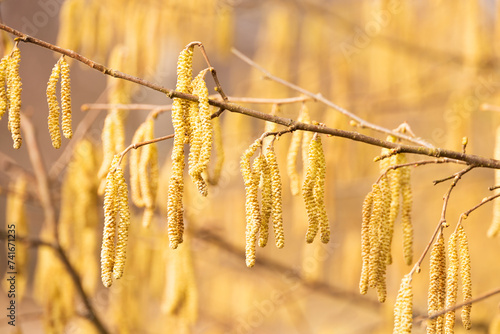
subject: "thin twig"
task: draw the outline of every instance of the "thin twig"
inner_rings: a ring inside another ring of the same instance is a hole
[[[409,153],[437,157],[445,157],[460,160],[472,165],[479,167],[492,168],[500,169],[500,161],[483,157],[445,149],[398,144],[372,137],[356,132],[337,129],[311,124],[297,122],[291,119],[265,113],[238,105],[234,103],[209,99],[210,105],[233,112],[243,114],[255,118],[287,126],[293,125],[299,130],[322,133],[337,137],[347,138],[354,141],[358,141],[371,145],[393,149],[397,148],[399,153]],[[0,29],[20,37],[23,42],[34,44],[51,50],[67,56],[83,63],[92,68],[112,77],[124,79],[163,93],[170,98],[175,97],[196,102],[198,101],[198,97],[166,88],[159,85],[140,78],[136,77],[108,68],[85,57],[73,51],[59,47],[25,34],[10,27],[0,23]],[[391,132],[390,133],[406,140],[415,142],[415,139]],[[212,114],[212,118],[220,116],[221,110]],[[316,94],[316,98],[321,97]]]
[[[438,225],[437,225],[433,234],[430,240],[426,246],[422,254],[408,275],[412,276],[415,272],[419,272],[421,264],[425,258],[425,257],[432,245],[435,239],[438,234],[443,228],[443,227],[447,226],[446,219],[446,213],[449,200],[452,191],[456,185],[463,175],[467,173],[475,167],[470,166],[453,175],[454,180],[446,193],[443,198],[443,203],[441,215]]]
[[[338,111],[356,122],[358,127],[369,128],[376,131],[392,135],[410,142],[430,148],[434,147],[433,145],[421,139],[411,137],[404,134],[393,131],[371,123],[355,115],[325,98],[320,94],[315,94],[285,80],[275,76],[265,69],[253,61],[235,48],[232,48],[232,53],[251,66],[264,73],[266,78],[288,87],[312,98]]]
[[[128,146],[125,150],[121,152],[120,157],[118,164],[119,165],[120,165],[124,157],[130,150],[135,149],[136,149],[142,146],[151,144],[165,140],[169,139],[174,138],[174,134],[171,134],[166,136],[155,138],[151,140],[135,143],[132,144]]]
[[[423,317],[422,321],[428,319],[433,319],[447,313],[447,312],[456,310],[466,305],[475,303],[483,300],[500,293],[500,287],[499,287],[478,297],[470,299],[446,309],[437,312],[430,315],[426,317]]]

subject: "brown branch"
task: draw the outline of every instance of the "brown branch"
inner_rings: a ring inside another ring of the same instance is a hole
[[[121,152],[120,157],[118,164],[119,165],[120,165],[124,157],[130,150],[139,148],[140,147],[146,145],[151,144],[165,140],[169,139],[174,138],[174,134],[171,134],[166,136],[155,138],[151,140],[135,143],[132,144],[128,146],[125,150]]]
[[[322,126],[297,122],[291,119],[268,114],[261,112],[232,103],[210,99],[210,104],[221,109],[213,114],[212,118],[219,116],[222,109],[242,114],[255,118],[283,125],[288,127],[294,125],[297,130],[316,132],[361,142],[371,145],[393,149],[397,149],[401,153],[407,153],[437,157],[445,157],[460,160],[472,165],[479,167],[492,168],[500,169],[500,161],[483,157],[445,149],[398,144],[361,134],[357,132],[341,130]],[[194,95],[178,92],[140,78],[136,77],[108,68],[85,57],[71,50],[64,49],[20,32],[10,27],[0,23],[0,29],[20,37],[23,42],[35,44],[75,59],[90,67],[108,75],[130,81],[138,84],[166,94],[170,99],[175,97],[191,101],[197,102],[198,98]],[[383,132],[389,131],[390,134],[409,141],[415,142],[415,139],[404,135],[395,133],[389,130],[382,128]],[[318,101],[332,103],[321,96],[317,94],[313,94]],[[418,143],[422,145],[425,143]]]
[[[447,312],[456,310],[466,305],[475,303],[481,301],[497,294],[500,293],[500,287],[499,287],[478,297],[470,299],[446,309],[437,312],[430,315],[426,317],[422,317],[423,319],[421,320],[433,319],[447,313]]]
[[[265,69],[253,61],[235,48],[232,48],[232,53],[251,66],[264,73],[265,77],[280,84],[290,88],[314,99],[338,111],[351,119],[357,123],[356,125],[362,128],[368,128],[380,132],[392,135],[410,142],[430,148],[434,146],[424,141],[424,140],[413,138],[404,134],[387,129],[369,122],[357,116],[327,99],[320,94],[316,94],[306,90],[281,78],[275,76]]]

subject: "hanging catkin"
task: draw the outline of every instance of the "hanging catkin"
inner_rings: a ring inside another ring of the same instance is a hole
[[[454,232],[450,237],[448,243],[448,252],[449,266],[447,271],[446,284],[446,291],[445,308],[450,308],[456,304],[458,288],[458,282],[459,260],[457,249],[458,233]],[[455,317],[455,310],[446,313],[445,316],[445,326],[444,324],[445,333],[454,333]]]
[[[258,199],[258,190],[260,175],[255,170],[255,168],[259,169],[259,159],[263,159],[258,157],[254,160],[254,170],[252,170],[250,159],[262,144],[258,138],[244,153],[240,164],[245,186],[246,196],[246,234],[246,263],[247,267],[253,267],[255,264],[255,246],[256,238],[260,228],[261,221]]]
[[[306,174],[302,188],[302,192],[308,217],[308,229],[306,235],[306,243],[312,243],[321,226],[323,238],[322,236],[322,242],[328,241],[329,237],[328,222],[326,214],[326,209],[324,203],[324,183],[325,161],[320,136],[315,134],[310,143],[308,154],[308,160]]]
[[[262,168],[262,172],[260,177],[261,193],[262,206],[261,219],[261,226],[259,236],[259,247],[265,247],[268,241],[269,229],[269,220],[271,216],[273,209],[273,190],[272,175],[270,166],[267,155],[266,155],[262,161],[263,165]]]
[[[117,238],[113,271],[113,275],[115,279],[121,278],[123,274],[126,257],[126,250],[128,242],[128,237],[130,221],[130,214],[128,204],[128,191],[123,172],[120,166],[117,167],[114,173],[114,177],[116,185],[116,190],[115,207],[119,213],[119,222],[117,225]]]
[[[460,273],[462,285],[462,293],[464,301],[470,300],[472,297],[471,268],[470,261],[470,256],[468,244],[467,236],[464,229],[461,223],[458,227],[458,249],[460,269]],[[461,312],[462,323],[465,329],[469,330],[471,327],[471,320],[470,316],[472,304],[468,304],[463,306]]]
[[[156,142],[143,146],[141,153],[138,168],[140,183],[141,193],[145,208],[143,216],[142,224],[145,228],[149,226],[153,217],[156,204],[156,198],[158,186],[159,171],[158,162],[158,151]],[[149,141],[154,139],[154,119],[150,119],[145,122],[145,127],[144,140]]]
[[[284,248],[284,231],[283,227],[282,206],[282,187],[281,178],[276,157],[274,150],[273,142],[271,142],[266,153],[265,160],[269,166],[271,177],[272,218],[273,226],[276,243],[277,248]]]
[[[394,308],[394,325],[393,334],[407,334],[411,333],[412,327],[412,314],[413,298],[412,287],[411,283],[412,277],[409,275],[405,275],[401,283]]]
[[[61,96],[62,118],[62,130],[64,137],[69,139],[72,138],[72,121],[71,98],[70,75],[69,65],[64,56],[59,59],[60,64],[61,78]]]
[[[212,185],[217,185],[219,181],[224,163],[225,158],[223,144],[223,139],[221,126],[220,121],[220,117],[216,117],[212,119],[213,137],[213,145],[215,153],[216,158],[215,163],[212,174],[210,174],[208,178],[208,182]]]
[[[129,161],[130,183],[130,191],[132,202],[138,207],[144,207],[144,202],[143,197],[141,192],[140,175],[139,169],[140,153],[141,148],[131,150],[129,157]],[[132,139],[132,143],[138,143],[144,141],[147,124],[148,123],[144,122],[136,130]]]
[[[371,191],[367,195],[364,200],[363,204],[362,213],[361,242],[362,269],[359,287],[361,294],[366,294],[368,289],[368,284],[370,268],[370,221],[372,214],[372,210],[374,193],[376,186],[374,183]]]
[[[175,249],[183,240],[184,223],[183,222],[183,206],[182,202],[184,183],[183,173],[184,169],[184,143],[188,143],[191,131],[187,122],[187,118],[189,114],[189,103],[178,98],[174,98],[172,108],[172,121],[175,134],[172,153],[172,172],[169,183],[168,196],[168,227],[169,243],[171,248]],[[193,90],[191,86],[193,46],[182,50],[178,58],[177,69],[177,81],[176,90],[182,92],[189,93]]]
[[[437,240],[433,246],[430,257],[430,272],[428,296],[428,314],[430,315],[443,309],[444,307],[446,295],[445,296],[446,284],[446,256],[443,232],[440,232]],[[428,320],[427,325],[427,334],[438,334],[443,332],[444,318],[444,314],[435,318]]]
[[[310,142],[313,134],[311,132],[303,131],[293,131],[292,137],[287,156],[287,173],[290,180],[290,187],[292,195],[297,196],[300,192],[300,178],[296,167],[298,154],[300,147],[302,150],[302,158],[304,170],[306,170],[306,165],[308,157],[308,151]],[[310,120],[308,109],[303,102],[297,121],[309,124]]]
[[[15,149],[19,149],[22,143],[22,139],[20,129],[20,122],[21,98],[22,86],[21,79],[19,75],[19,65],[21,57],[20,49],[16,46],[10,55],[7,65],[7,91],[9,108],[8,119],[8,128],[11,133],[13,141],[13,146]]]
[[[49,133],[51,138],[52,146],[57,149],[60,148],[61,142],[60,128],[59,124],[60,108],[57,98],[56,91],[57,83],[59,79],[61,66],[58,61],[54,66],[51,73],[47,86],[46,94],[47,96],[47,101],[49,109],[48,123]]]

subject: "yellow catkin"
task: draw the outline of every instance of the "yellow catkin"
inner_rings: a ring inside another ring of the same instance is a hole
[[[405,261],[407,265],[411,265],[413,261],[413,228],[411,218],[411,213],[413,202],[413,197],[411,189],[410,178],[410,168],[405,166],[402,170],[402,210],[401,215],[403,231],[403,248]]]
[[[246,194],[246,234],[246,263],[247,267],[253,267],[255,264],[255,245],[256,237],[260,227],[260,215],[258,201],[258,195],[259,175],[252,170],[250,160],[258,148],[261,147],[261,140],[256,140],[243,154],[240,164],[245,186]],[[255,159],[258,163],[258,158]]]
[[[114,181],[116,184],[116,190],[115,207],[119,213],[119,222],[117,225],[117,238],[114,261],[113,271],[113,275],[115,279],[121,278],[123,274],[126,257],[126,250],[128,242],[128,234],[130,222],[130,215],[128,203],[128,191],[123,172],[124,171],[118,165],[114,173]]]
[[[500,234],[500,199],[497,198],[493,203],[493,216],[492,221],[489,228],[487,232],[487,236],[491,238],[496,236]],[[500,124],[496,130],[495,137],[494,158],[498,160],[500,157]],[[500,169],[495,169],[495,186],[500,186]],[[498,193],[498,190],[495,191]]]
[[[69,139],[72,138],[73,133],[72,130],[72,118],[71,99],[71,95],[70,72],[69,65],[63,56],[59,61],[60,62],[61,80],[61,98],[62,120],[62,130],[64,137]]]
[[[459,260],[457,249],[458,235],[455,231],[450,237],[448,244],[448,252],[449,266],[447,271],[446,284],[446,291],[445,308],[450,308],[456,304],[458,288],[458,282]],[[454,333],[455,317],[455,310],[445,313],[445,322],[444,327],[445,333]]]
[[[306,235],[306,243],[312,243],[319,229],[319,225],[320,219],[317,207],[316,199],[314,195],[314,189],[316,182],[316,176],[320,166],[317,158],[319,154],[318,146],[319,142],[316,137],[311,140],[308,152],[308,160],[306,174],[302,188],[302,193],[304,200],[308,217],[308,227]]]
[[[383,217],[384,206],[383,195],[381,190],[379,184],[373,184],[373,205],[369,225],[369,245],[370,249],[369,262],[369,287],[376,288],[380,281],[380,273],[379,267],[386,264],[382,262],[380,256],[380,241],[379,232]]]
[[[271,143],[266,154],[266,160],[269,166],[271,177],[272,199],[272,219],[275,238],[277,248],[284,248],[284,233],[282,211],[282,187],[281,178],[275,153],[273,144]]]
[[[217,185],[219,181],[224,163],[225,157],[224,153],[222,131],[220,121],[220,117],[212,118],[213,137],[213,145],[216,156],[215,165],[213,169],[213,173],[208,177],[208,182],[212,185]]]
[[[393,334],[400,334],[411,333],[413,320],[412,318],[413,296],[411,281],[411,275],[405,275],[401,283],[394,308],[394,325]]]
[[[460,270],[460,273],[462,285],[462,290],[463,300],[466,301],[472,298],[472,291],[470,254],[468,244],[467,236],[464,229],[462,225],[459,225],[458,230],[458,242]],[[472,304],[468,304],[462,307],[461,314],[462,323],[465,329],[469,330],[471,327],[471,318],[470,316]]]
[[[20,129],[20,122],[21,98],[22,86],[21,79],[19,75],[19,65],[21,57],[20,48],[15,47],[10,56],[7,68],[7,91],[9,104],[8,127],[11,133],[13,141],[13,146],[15,149],[19,149],[22,143],[22,139]]]
[[[47,86],[46,92],[48,107],[49,108],[48,125],[49,133],[51,138],[52,146],[57,149],[60,148],[61,142],[60,128],[59,124],[60,108],[57,98],[56,91],[57,83],[59,79],[61,67],[58,61],[54,66],[51,73]]]
[[[209,111],[208,92],[203,76],[205,75],[206,71],[202,71],[193,81],[193,94],[198,96],[199,100],[196,108],[194,108],[194,112],[197,112],[197,117],[190,117],[191,122],[191,143],[192,147],[190,152],[189,159],[190,166],[189,173],[197,186],[199,191],[203,196],[207,196],[207,186],[205,181],[202,177],[202,173],[206,171],[209,162],[212,145],[212,128],[211,115]]]
[[[8,60],[9,62],[8,56],[5,56],[1,59],[0,64],[0,121],[7,110],[8,104],[8,100],[7,93],[5,87],[7,76],[7,68]]]
[[[142,225],[145,227],[149,226],[153,217],[156,201],[155,202],[158,186],[159,171],[158,160],[158,151],[156,143],[152,143],[144,146],[141,152],[140,160],[138,164],[138,170],[139,174],[141,195],[146,209],[143,215]],[[154,123],[153,119],[150,119],[145,122],[145,127],[144,140],[147,141],[154,139]]]
[[[169,183],[168,198],[168,231],[170,248],[176,249],[183,240],[184,223],[183,220],[183,206],[182,202],[184,182],[183,174],[184,168],[184,143],[189,142],[190,129],[187,120],[189,112],[189,102],[174,97],[172,108],[172,121],[175,134],[172,153],[172,172]],[[182,50],[178,58],[177,69],[177,81],[176,90],[182,92],[191,93],[192,89],[191,85],[193,48],[192,46]]]
[[[372,189],[367,195],[364,200],[362,210],[361,245],[362,267],[360,282],[359,286],[361,294],[366,294],[368,289],[369,270],[370,260],[370,218],[372,214],[373,198],[374,190]]]
[[[104,286],[109,288],[112,284],[112,279],[115,256],[115,251],[114,247],[116,230],[116,216],[118,212],[117,203],[118,185],[115,178],[115,171],[114,169],[120,157],[117,154],[114,158],[106,178],[106,186],[104,196],[104,213],[105,219],[104,224],[102,245],[101,252],[101,278]]]
[[[318,169],[316,177],[316,182],[314,188],[314,196],[318,212],[318,217],[320,221],[319,226],[320,224],[321,243],[328,243],[330,239],[330,231],[328,219],[326,211],[326,207],[324,202],[325,192],[326,163],[321,141],[321,137],[318,135],[318,153],[317,158],[318,162]]]
[[[430,257],[430,274],[428,296],[428,314],[430,315],[443,309],[445,301],[446,277],[446,256],[444,238],[443,233],[440,233],[437,240],[433,246]],[[427,324],[427,334],[438,334],[442,332],[444,316],[445,315],[429,320]]]
[[[259,236],[259,247],[265,247],[268,241],[269,229],[269,220],[271,216],[273,208],[273,194],[272,196],[273,188],[271,170],[266,156],[261,163],[263,163],[261,176],[260,179],[261,189],[262,187],[261,194],[262,207],[261,218],[261,226]]]

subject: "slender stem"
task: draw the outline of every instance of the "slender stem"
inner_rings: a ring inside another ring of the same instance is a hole
[[[151,140],[135,143],[132,144],[128,146],[125,150],[121,152],[120,157],[118,164],[119,165],[120,165],[124,157],[130,150],[139,148],[140,147],[146,145],[151,144],[165,140],[169,139],[174,138],[174,134],[171,134],[166,136],[155,138]]]
[[[408,275],[412,276],[415,272],[419,272],[421,264],[425,258],[425,257],[432,245],[435,239],[438,234],[443,228],[443,227],[447,226],[446,219],[446,213],[449,200],[452,191],[456,185],[463,175],[467,173],[475,167],[470,166],[453,175],[454,180],[446,193],[443,198],[443,205],[440,219],[438,224],[435,229],[433,234],[430,240],[426,246],[422,254]]]
[[[492,168],[500,169],[500,161],[483,157],[445,149],[429,147],[417,146],[398,144],[361,134],[357,132],[341,130],[312,124],[297,122],[291,119],[265,113],[228,102],[210,99],[208,103],[221,109],[213,114],[211,118],[218,117],[223,109],[229,111],[246,115],[255,118],[287,126],[288,127],[294,125],[297,130],[316,132],[338,137],[347,138],[354,141],[363,142],[370,145],[392,149],[396,149],[401,153],[409,153],[437,157],[445,157],[460,160],[472,165],[479,167]],[[10,27],[0,23],[0,29],[20,37],[23,42],[30,43],[49,49],[55,52],[61,53],[105,74],[118,78],[124,79],[166,94],[170,99],[175,97],[191,101],[199,101],[196,96],[165,88],[160,85],[108,68],[85,57],[73,51],[59,47],[25,34]],[[416,139],[381,128],[385,132],[411,142],[418,142],[419,145],[424,145],[424,143]],[[313,94],[313,98],[318,99],[318,101],[332,103],[317,94]],[[312,93],[308,92],[309,97]],[[367,123],[363,120],[363,124]]]
[[[434,146],[420,139],[413,138],[404,134],[393,131],[371,123],[355,115],[327,99],[320,94],[316,94],[306,90],[285,80],[275,76],[265,69],[253,61],[235,48],[232,48],[232,53],[251,66],[264,73],[265,77],[271,80],[297,91],[314,99],[338,111],[356,122],[359,127],[365,128],[369,128],[376,131],[392,135],[410,142],[430,148]]]
[[[447,312],[456,310],[466,305],[475,303],[483,300],[500,293],[500,287],[499,287],[478,297],[470,299],[446,309],[439,311],[428,316],[423,318],[422,320],[431,319],[433,319],[447,313]]]

